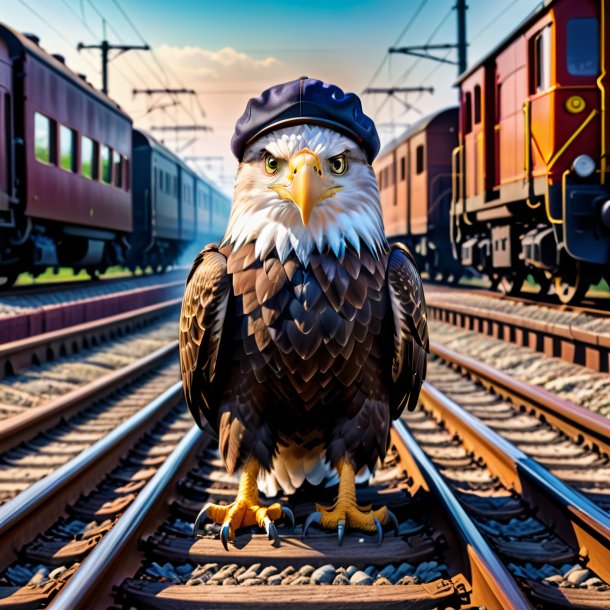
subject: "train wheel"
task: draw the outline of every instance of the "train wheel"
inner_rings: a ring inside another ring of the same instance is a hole
[[[575,304],[581,301],[590,286],[590,279],[584,271],[581,264],[578,262],[572,266],[554,277],[554,282],[555,292],[559,300],[564,304]]]
[[[498,285],[498,289],[504,294],[513,296],[519,294],[524,280],[523,274],[516,272],[509,272],[501,274]]]

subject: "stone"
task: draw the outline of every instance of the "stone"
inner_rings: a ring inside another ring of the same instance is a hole
[[[298,570],[298,574],[305,576],[311,576],[311,575],[315,570],[314,566],[308,564],[303,566]]]
[[[379,576],[376,579],[373,584],[374,586],[381,585],[392,585],[391,581],[388,578]]]
[[[311,584],[320,584],[331,583],[334,579],[336,575],[336,571],[335,567],[331,564],[326,564],[315,570],[311,575]]]
[[[345,575],[349,578],[351,578],[351,576],[358,571],[358,568],[356,566],[352,565],[350,565],[345,571]]]
[[[350,583],[350,579],[343,573],[339,573],[341,574],[337,574],[332,582],[333,585],[349,585]]]
[[[280,585],[282,581],[282,576],[280,575],[275,575],[270,577],[269,577],[267,581],[268,584],[274,586]]]
[[[592,575],[589,569],[581,569],[577,570],[572,570],[567,576],[567,581],[573,584],[579,584],[590,578]]]
[[[350,579],[350,583],[356,585],[370,585],[373,583],[373,579],[370,575],[363,571],[356,571]]]
[[[258,577],[264,580],[266,580],[271,576],[275,575],[278,571],[277,567],[273,566],[269,566],[265,568],[259,573]]]

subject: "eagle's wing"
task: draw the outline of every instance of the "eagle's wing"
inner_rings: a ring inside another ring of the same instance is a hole
[[[426,375],[427,354],[429,347],[426,307],[422,283],[412,255],[404,245],[396,243],[392,245],[388,261],[386,279],[391,306],[387,314],[391,317],[387,326],[393,328],[393,354],[390,375],[390,406],[392,418],[397,418],[406,406],[411,411],[416,406],[421,386]]]
[[[227,261],[216,245],[209,245],[200,252],[194,262],[188,278],[180,316],[179,335],[180,367],[184,393],[189,408],[197,424],[202,427],[201,415],[205,417],[214,429],[217,429],[218,406],[221,395],[220,373],[223,369],[221,343],[223,329],[226,323],[227,308],[231,293],[231,280],[227,272]]]

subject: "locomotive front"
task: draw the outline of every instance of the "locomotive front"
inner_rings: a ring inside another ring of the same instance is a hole
[[[565,303],[580,301],[590,286],[610,274],[610,202],[608,100],[607,0],[586,0],[576,3],[566,0],[549,0],[478,64],[460,77],[460,142],[454,153],[454,188],[451,212],[451,237],[455,252],[461,263],[487,273],[505,293],[518,293],[527,275],[533,275],[545,293],[553,286],[555,294]]]

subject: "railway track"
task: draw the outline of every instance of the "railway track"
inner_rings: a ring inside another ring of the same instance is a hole
[[[237,492],[237,480],[226,475],[210,436],[192,427],[176,380],[176,345],[173,341],[145,357],[58,400],[7,419],[0,436],[0,548],[0,608],[187,608],[278,608],[290,605],[306,608],[489,608],[610,608],[610,467],[610,421],[432,342],[429,382],[422,391],[421,408],[393,425],[390,452],[368,485],[357,490],[360,504],[387,505],[399,518],[398,537],[388,531],[382,546],[371,536],[349,531],[341,548],[334,534],[312,528],[302,540],[303,523],[316,501],[332,503],[334,489],[305,489],[281,501],[292,508],[298,521],[294,532],[280,522],[281,545],[274,547],[263,533],[241,531],[227,554],[218,540],[218,527],[210,524],[196,541],[191,536],[193,522],[203,502],[230,502]]]
[[[134,280],[121,282],[120,286],[113,284],[114,288],[104,285],[105,287],[93,286],[86,290],[49,291],[42,297],[37,297],[29,301],[23,298],[7,299],[0,299],[0,345],[18,342],[26,339],[58,332],[67,328],[95,322],[100,319],[120,316],[139,309],[182,298],[185,280],[179,272],[162,281],[144,283]],[[54,340],[52,336],[47,339],[41,337],[40,342]],[[10,303],[19,303],[18,307]]]
[[[568,362],[585,366],[599,372],[608,372],[610,368],[610,312],[600,309],[569,307],[540,302],[524,298],[504,297],[491,292],[443,288],[435,285],[426,289],[427,306],[429,319],[447,323],[537,351],[551,357],[558,357]]]
[[[459,373],[435,360],[422,396],[422,407],[393,425],[390,452],[367,487],[358,488],[359,503],[386,504],[400,518],[399,537],[388,533],[379,547],[374,537],[351,532],[339,548],[335,535],[317,531],[301,540],[302,523],[316,501],[331,501],[334,491],[306,490],[284,500],[298,517],[295,532],[279,526],[281,545],[274,548],[262,533],[240,532],[227,554],[217,538],[218,526],[206,525],[206,534],[195,541],[191,536],[193,521],[204,501],[232,501],[237,489],[237,480],[226,475],[209,436],[194,429],[184,435],[190,420],[171,408],[165,417],[181,426],[179,435],[161,432],[146,436],[107,477],[88,475],[86,495],[74,480],[67,508],[45,501],[46,531],[22,516],[17,536],[4,528],[0,511],[0,545],[10,544],[16,561],[2,567],[0,601],[34,608],[52,601],[52,608],[277,608],[288,605],[313,608],[476,608],[610,608],[610,516],[603,509],[606,498],[560,477],[574,468],[603,467],[604,450],[590,441],[599,433],[590,422],[581,422],[581,433],[590,433],[580,445],[556,434],[549,449],[548,430],[491,402],[490,395],[472,388]],[[515,430],[522,434],[538,432],[538,438],[506,440]],[[31,501],[22,494],[0,510]],[[468,411],[456,404],[456,397],[469,397]],[[528,449],[536,455],[537,463],[523,453]],[[481,383],[491,383],[478,371]]]

